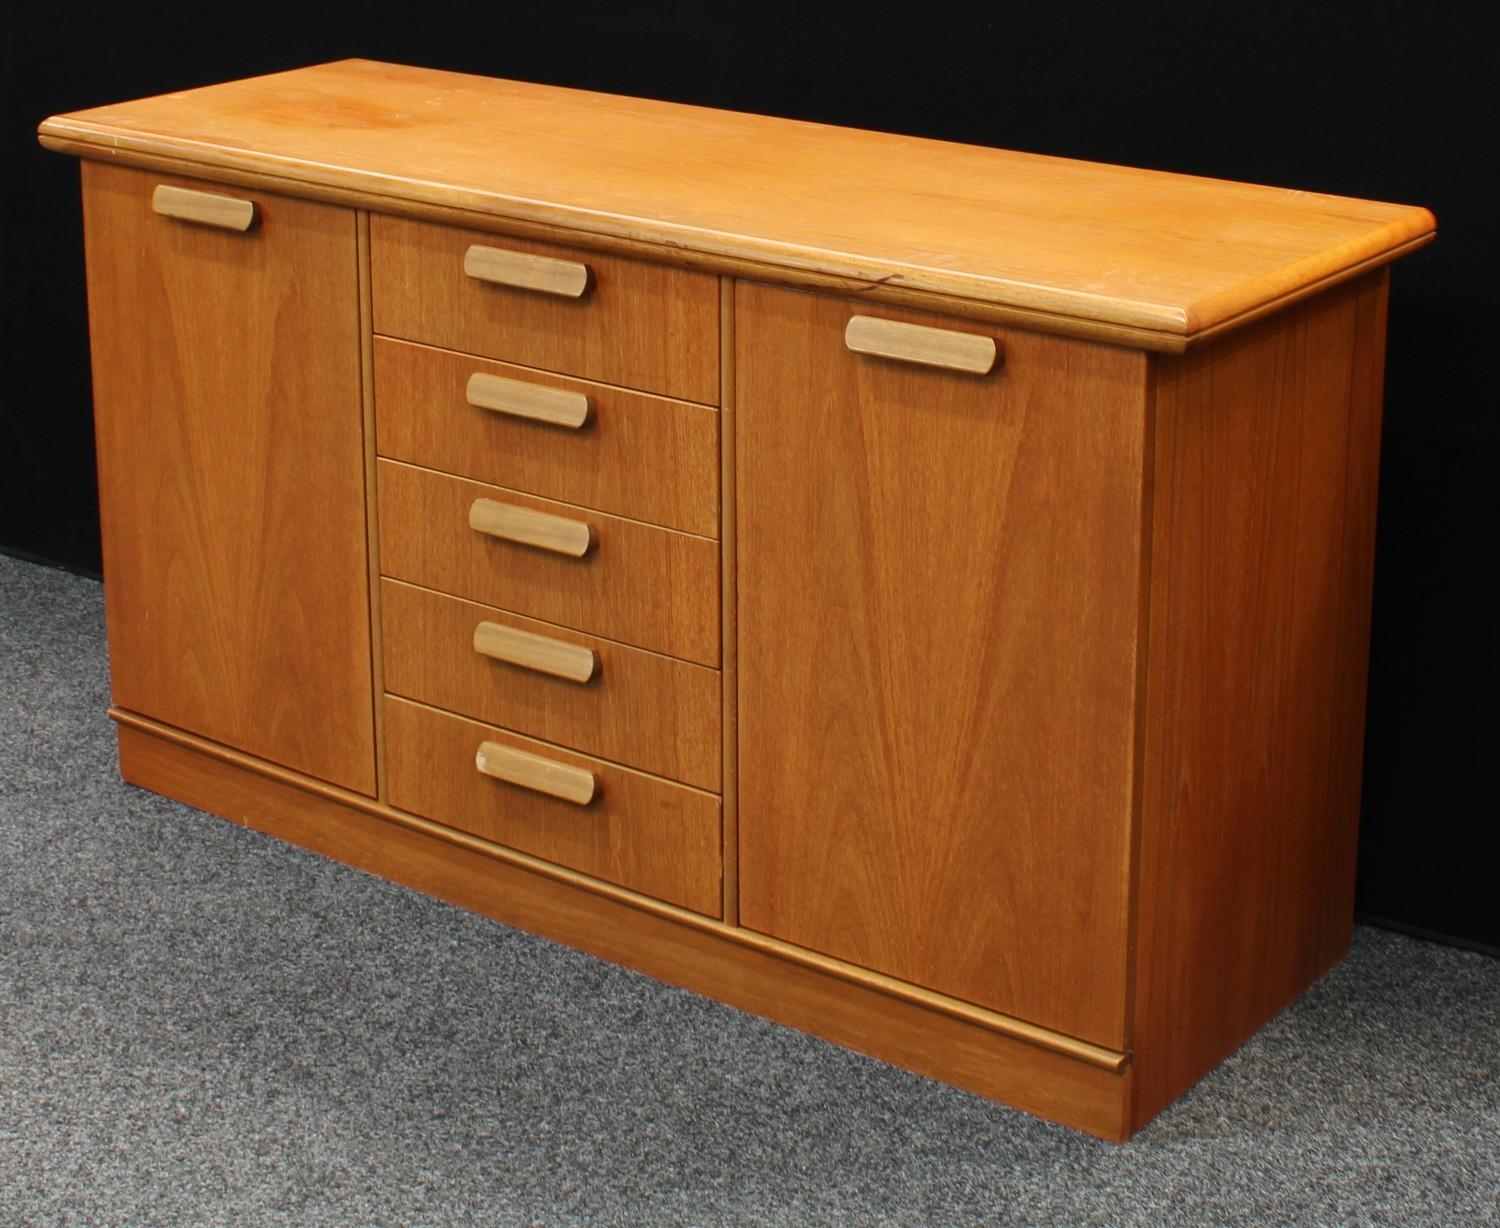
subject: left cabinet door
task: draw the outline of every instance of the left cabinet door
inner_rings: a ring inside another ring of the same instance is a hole
[[[114,704],[332,783],[373,795],[375,777],[361,377],[357,223],[350,209],[85,161],[83,191],[105,586]],[[153,194],[161,184],[254,202],[255,223],[241,231],[162,215],[153,210]]]

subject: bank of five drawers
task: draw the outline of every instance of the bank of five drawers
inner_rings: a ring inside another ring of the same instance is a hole
[[[718,347],[720,289],[713,275],[377,214],[370,221],[387,794],[392,805],[567,867],[710,915],[719,915],[721,747]]]

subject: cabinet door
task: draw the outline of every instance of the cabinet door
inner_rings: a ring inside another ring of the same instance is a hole
[[[736,329],[740,856],[740,920],[748,927],[1104,1046],[1124,1046],[1136,636],[1140,597],[1147,359],[1127,350],[742,283],[737,290]],[[995,337],[1002,358],[989,375],[963,374],[850,352],[843,333],[855,313]]]
[[[123,707],[322,779],[368,793],[374,789],[373,719],[364,494],[356,221],[353,210],[84,162],[84,202],[107,612],[114,702]],[[258,221],[244,233],[160,216],[152,210],[153,190],[161,183],[256,201]]]

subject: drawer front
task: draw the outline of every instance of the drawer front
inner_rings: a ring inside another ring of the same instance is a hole
[[[373,322],[377,333],[708,404],[719,400],[719,284],[717,276],[594,251],[578,250],[496,234],[374,214],[370,225]],[[529,286],[501,284],[505,281],[530,282]]]
[[[712,795],[388,696],[385,702],[387,774],[391,806],[706,915],[721,916],[721,828],[719,799]],[[578,777],[592,781],[592,798],[584,805],[483,773],[476,762],[483,753],[488,771],[528,776],[551,789],[546,772],[567,773],[566,788]],[[507,764],[502,757],[520,752],[516,764]]]
[[[719,547],[716,541],[577,508],[387,460],[377,462],[382,571],[385,575],[545,621],[714,667],[719,665]],[[540,513],[557,527],[555,550],[504,539],[470,527],[475,504],[514,517]]]
[[[377,338],[374,350],[378,450],[381,455],[538,495],[711,537],[719,536],[718,412],[710,408],[571,379],[406,342]]]
[[[390,692],[711,791],[720,788],[721,728],[720,675],[718,671],[386,579],[381,587],[385,687]]]

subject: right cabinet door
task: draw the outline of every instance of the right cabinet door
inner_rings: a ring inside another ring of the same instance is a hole
[[[1148,362],[1136,351],[741,282],[736,289],[740,920],[747,927],[1112,1049],[1125,1047],[1137,634],[1142,592]],[[989,374],[968,374],[850,351],[844,331],[855,314],[994,338],[1000,358]]]

